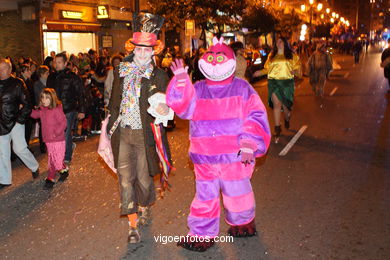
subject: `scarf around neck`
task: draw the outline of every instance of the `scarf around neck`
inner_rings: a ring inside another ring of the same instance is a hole
[[[153,66],[151,62],[143,66],[139,66],[134,62],[121,62],[119,66],[119,76],[124,78],[123,87],[122,99],[121,106],[120,110],[122,115],[130,112],[135,106],[141,94],[141,81],[143,77],[149,79],[153,71]]]

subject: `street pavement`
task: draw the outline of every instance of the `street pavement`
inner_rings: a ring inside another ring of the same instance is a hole
[[[0,259],[379,259],[390,259],[390,96],[387,92],[388,84],[379,65],[381,53],[377,50],[371,49],[369,54],[363,54],[359,65],[353,65],[353,57],[337,55],[336,59],[342,68],[333,72],[326,86],[324,99],[314,97],[306,77],[296,84],[296,92],[290,132],[284,129],[279,144],[272,143],[266,156],[257,160],[256,171],[251,179],[256,199],[256,222],[258,233],[257,237],[236,239],[231,243],[218,243],[205,253],[191,252],[178,247],[172,242],[165,243],[157,242],[158,236],[178,236],[187,234],[186,219],[194,193],[194,182],[193,167],[188,157],[188,122],[177,120],[177,127],[168,134],[176,170],[170,177],[171,190],[152,207],[153,222],[147,227],[141,229],[142,244],[127,245],[127,219],[119,217],[119,198],[117,177],[106,168],[97,154],[98,137],[89,138],[86,142],[78,142],[71,167],[71,174],[67,181],[56,185],[52,192],[42,190],[47,167],[47,156],[39,154],[37,144],[32,147],[39,161],[42,174],[38,180],[33,181],[27,168],[17,161],[13,163],[13,185],[0,191]],[[297,132],[305,124],[307,129],[284,157],[278,155]],[[253,84],[265,104],[267,99],[266,80]],[[228,227],[224,221],[222,212],[220,231],[224,236]],[[272,131],[274,126],[271,110],[268,111]]]

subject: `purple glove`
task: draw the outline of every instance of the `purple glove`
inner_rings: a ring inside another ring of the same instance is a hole
[[[174,60],[176,61],[173,61],[171,66],[170,67],[174,75],[175,75],[179,86],[184,86],[188,76],[188,66],[184,67],[183,61],[178,59]]]
[[[247,166],[247,165],[255,162],[254,148],[255,149],[256,149],[256,145],[251,141],[247,140],[241,140],[240,145],[241,147],[239,152],[238,155],[241,155],[241,162]]]

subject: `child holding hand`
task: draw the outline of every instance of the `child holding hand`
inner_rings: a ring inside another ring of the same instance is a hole
[[[32,110],[31,117],[36,119],[40,118],[42,129],[42,136],[47,148],[49,173],[44,186],[45,189],[52,189],[55,183],[55,179],[57,171],[60,173],[59,181],[65,181],[69,174],[64,162],[65,150],[65,132],[67,124],[65,115],[63,112],[62,104],[58,99],[54,89],[46,88],[41,92],[40,99],[39,108]]]

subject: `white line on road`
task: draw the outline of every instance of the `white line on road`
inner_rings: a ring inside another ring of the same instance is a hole
[[[290,141],[285,147],[279,154],[279,156],[285,156],[293,146],[303,133],[308,127],[309,126],[305,125],[300,128],[300,129]]]
[[[347,78],[348,77],[350,73],[348,71],[344,76],[344,78]]]
[[[338,87],[336,87],[331,91],[330,96],[333,96],[336,91],[337,91]]]

